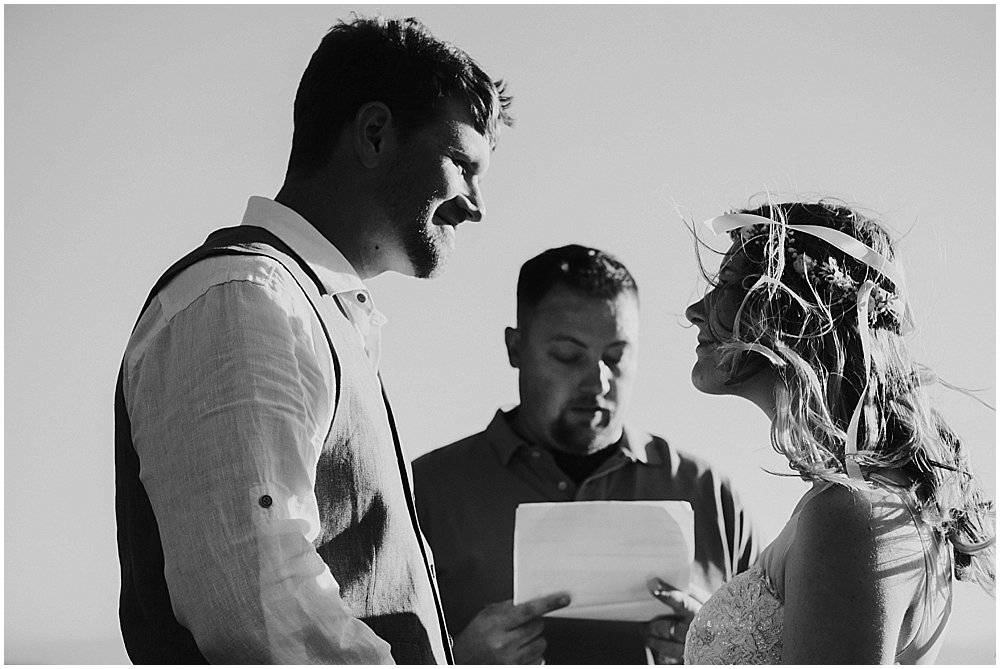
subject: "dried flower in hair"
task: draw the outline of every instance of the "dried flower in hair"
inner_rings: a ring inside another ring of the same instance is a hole
[[[826,282],[830,284],[832,289],[845,295],[852,292],[856,297],[857,284],[839,265],[836,259],[831,256],[828,260],[820,265],[819,274]]]
[[[800,254],[796,254],[794,263],[793,264],[794,269],[802,276],[808,278],[817,262],[805,253]]]
[[[739,229],[739,236],[743,243],[746,243],[759,236],[765,232],[763,225],[750,223]]]

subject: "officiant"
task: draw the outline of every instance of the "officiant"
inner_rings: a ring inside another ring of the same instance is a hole
[[[426,454],[413,463],[415,495],[420,525],[433,550],[445,616],[454,637],[454,656],[458,664],[638,664],[647,662],[642,624],[543,618],[544,613],[566,604],[563,593],[517,606],[512,603],[514,518],[519,503],[598,500],[679,500],[689,502],[694,510],[695,553],[689,594],[702,599],[755,561],[759,547],[746,514],[729,482],[700,458],[677,449],[663,439],[624,425],[639,361],[639,297],[636,282],[626,267],[609,253],[573,244],[546,251],[524,263],[518,277],[516,327],[505,328],[505,341],[510,365],[518,370],[519,406],[497,412],[484,431]]]

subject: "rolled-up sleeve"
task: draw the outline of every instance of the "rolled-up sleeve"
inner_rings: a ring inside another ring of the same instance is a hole
[[[392,663],[388,645],[352,614],[339,595],[339,586],[312,544],[321,529],[314,489],[316,466],[330,423],[336,390],[329,347],[306,301],[289,298],[298,288],[287,277],[275,276],[264,282],[233,280],[215,284],[189,301],[173,302],[171,294],[152,301],[126,353],[125,395],[144,485],[158,524],[164,556],[165,576],[175,616],[192,634],[206,660],[222,663]]]

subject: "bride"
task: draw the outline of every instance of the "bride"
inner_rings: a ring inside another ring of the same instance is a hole
[[[728,232],[733,242],[707,296],[687,309],[686,316],[700,331],[692,382],[703,393],[741,396],[759,406],[770,418],[772,447],[787,457],[790,468],[811,484],[782,531],[753,568],[731,580],[703,605],[659,582],[652,584],[653,593],[675,610],[647,628],[647,643],[658,657],[676,656],[683,643],[685,663],[815,663],[832,664],[931,663],[939,652],[951,610],[953,578],[977,582],[995,598],[994,509],[976,483],[960,440],[929,403],[921,384],[934,375],[910,361],[903,337],[911,326],[905,283],[884,227],[843,205],[825,202],[772,204],[710,220],[715,233]]]

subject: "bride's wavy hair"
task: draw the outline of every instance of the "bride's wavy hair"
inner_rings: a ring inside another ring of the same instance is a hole
[[[719,344],[720,368],[729,375],[729,383],[737,383],[772,365],[776,374],[776,412],[771,431],[772,445],[802,478],[857,486],[847,475],[844,455],[848,428],[856,406],[863,395],[855,459],[862,468],[895,468],[908,472],[925,521],[949,538],[955,549],[956,578],[975,581],[995,597],[995,510],[975,479],[961,440],[932,406],[921,383],[934,378],[932,371],[911,361],[903,335],[905,331],[896,286],[882,274],[818,237],[788,229],[788,225],[820,226],[838,230],[866,244],[899,268],[891,237],[878,221],[837,202],[825,200],[811,203],[771,203],[738,212],[760,216],[777,222],[732,230],[733,251],[748,258],[748,272],[731,283],[739,293],[740,306],[730,333],[709,313],[708,324]],[[876,284],[868,310],[870,369],[866,375],[857,308],[857,287],[870,280]]]

